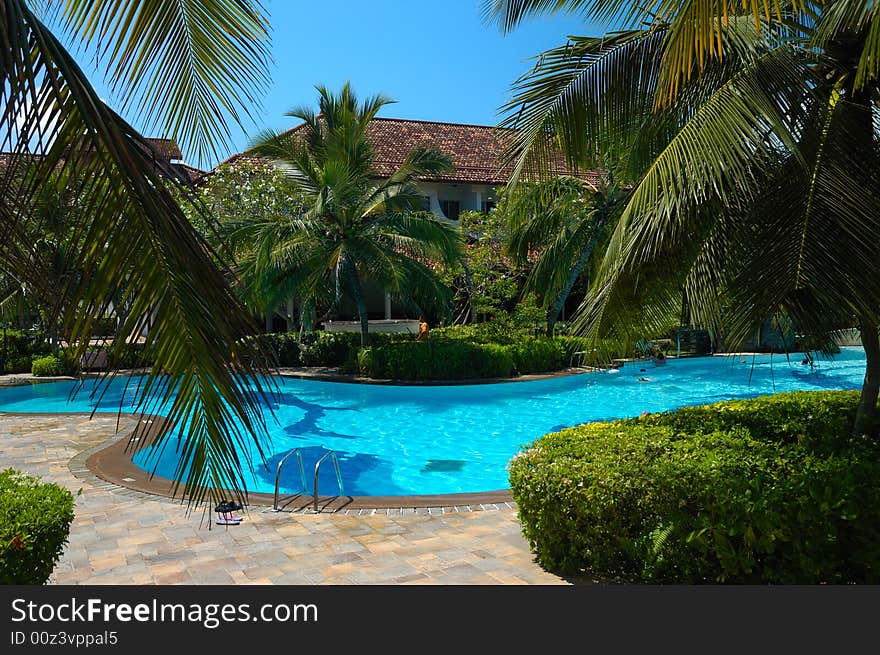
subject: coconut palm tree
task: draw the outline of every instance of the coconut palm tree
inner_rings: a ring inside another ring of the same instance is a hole
[[[692,320],[724,333],[732,347],[749,337],[764,320],[780,309],[792,317],[801,332],[820,338],[835,326],[858,325],[868,363],[855,429],[866,430],[874,423],[880,378],[880,282],[880,175],[878,100],[880,11],[875,3],[861,1],[660,3],[498,0],[486,6],[506,29],[532,14],[552,10],[580,11],[590,18],[621,20],[622,30],[602,38],[572,37],[565,46],[545,53],[517,83],[507,124],[520,130],[512,156],[550,164],[546,142],[558,144],[571,160],[585,165],[610,152],[621,182],[632,187],[606,252],[599,277],[580,311],[580,327],[591,334],[642,331],[681,311],[682,295]]]
[[[121,356],[126,336],[141,333],[150,322],[145,347],[155,366],[139,388],[139,411],[155,411],[160,403],[169,421],[155,424],[157,441],[173,432],[180,437],[181,461],[174,490],[186,493],[193,504],[211,495],[239,494],[245,487],[237,443],[261,438],[261,382],[249,346],[239,339],[252,331],[251,319],[232,293],[229,274],[214,265],[209,246],[192,228],[169,190],[180,184],[174,170],[157,160],[149,143],[99,97],[86,75],[47,24],[81,42],[90,60],[101,63],[114,94],[124,98],[121,106],[151,129],[161,130],[204,161],[229,142],[231,122],[245,116],[267,83],[268,36],[264,13],[258,2],[247,0],[145,3],[126,0],[72,0],[43,3],[3,0],[0,6],[4,84],[1,92],[0,137],[4,153],[0,177],[0,269],[42,297],[62,297],[66,302],[58,309],[65,333],[81,355],[95,326],[111,304],[129,308],[110,349]],[[51,184],[83,210],[70,216],[67,266],[83,274],[66,277],[64,289],[53,288],[40,257],[34,257],[27,246],[28,220]]]
[[[415,184],[421,176],[433,176],[451,169],[451,161],[434,147],[416,147],[409,153],[398,170],[381,182],[374,175],[374,154],[367,137],[367,124],[390,99],[378,95],[360,103],[347,82],[337,95],[319,86],[319,114],[304,106],[287,114],[304,122],[298,129],[286,134],[263,133],[252,151],[271,160],[284,172],[303,203],[303,211],[295,215],[280,215],[264,221],[247,222],[236,232],[235,241],[249,243],[252,255],[241,263],[247,280],[262,280],[261,289],[274,289],[277,299],[295,296],[308,303],[335,302],[348,295],[356,304],[364,347],[368,342],[368,318],[363,283],[371,279],[383,289],[415,301],[424,311],[429,303],[445,304],[449,295],[434,267],[451,264],[460,259],[461,245],[458,230],[421,209],[423,199]]]
[[[495,211],[500,212],[509,225],[508,250],[520,262],[537,255],[526,282],[525,290],[540,293],[546,311],[547,335],[552,336],[562,309],[578,279],[587,271],[594,252],[607,236],[615,218],[615,211],[620,205],[621,190],[607,177],[598,188],[581,179],[563,175],[539,182],[519,182],[507,191]]]

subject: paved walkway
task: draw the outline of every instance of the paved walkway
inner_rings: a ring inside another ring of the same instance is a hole
[[[0,414],[0,463],[63,485],[76,494],[76,517],[71,528],[70,541],[50,581],[59,584],[555,584],[566,583],[535,564],[512,509],[406,516],[277,514],[260,507],[252,508],[240,526],[204,528],[201,513],[187,516],[184,507],[177,502],[115,487],[81,471],[75,476],[69,463],[78,455],[113,438],[116,428],[116,417],[99,416],[91,420],[80,416],[25,417]],[[134,419],[123,418],[121,429],[131,430]]]

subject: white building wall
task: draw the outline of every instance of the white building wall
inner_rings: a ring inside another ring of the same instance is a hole
[[[447,201],[454,200],[459,202],[461,211],[481,211],[483,202],[495,199],[497,190],[495,186],[485,185],[476,185],[460,183],[431,183],[425,182],[418,185],[420,189],[430,200],[430,211],[440,218],[447,219],[441,208],[441,201]]]

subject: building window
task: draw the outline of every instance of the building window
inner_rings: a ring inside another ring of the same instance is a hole
[[[483,201],[481,205],[481,211],[484,213],[488,213],[492,211],[496,206],[496,202],[491,200],[487,201]]]
[[[441,200],[440,205],[443,212],[446,217],[451,220],[458,220],[460,215],[460,201],[456,200]]]

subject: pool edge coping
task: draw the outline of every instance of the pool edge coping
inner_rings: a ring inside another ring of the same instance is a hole
[[[82,480],[89,475],[131,493],[183,503],[188,499],[182,494],[173,495],[174,482],[167,478],[151,474],[135,465],[132,458],[141,449],[149,446],[167,418],[156,415],[124,413],[101,413],[95,415],[119,417],[135,421],[135,426],[121,430],[112,437],[98,445],[80,451],[68,461],[68,468],[75,477]],[[492,491],[443,494],[377,496],[318,496],[319,513],[334,514],[407,514],[409,509],[414,514],[473,511],[484,511],[515,508],[511,491],[504,489]],[[304,513],[313,511],[313,496],[284,494],[279,496],[280,513]],[[0,417],[56,418],[63,416],[91,418],[93,414],[78,412],[0,412]],[[261,492],[248,492],[246,506],[271,511],[275,495]]]

